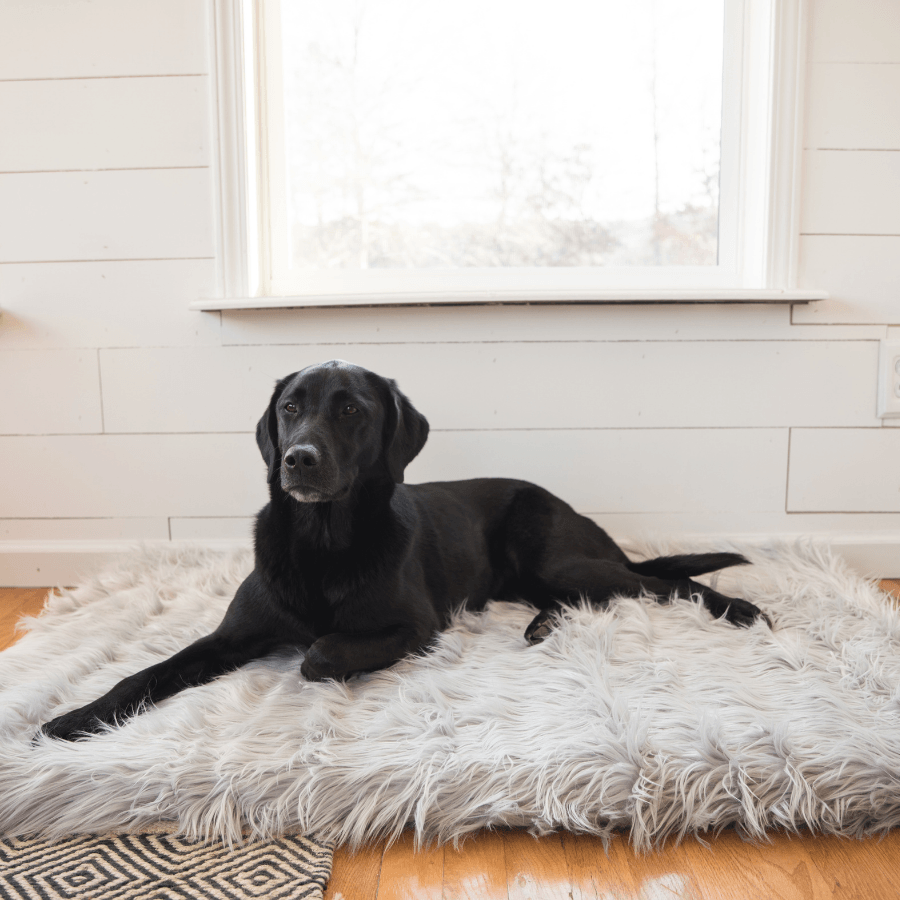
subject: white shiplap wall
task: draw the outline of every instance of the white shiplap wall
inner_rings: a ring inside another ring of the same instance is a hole
[[[553,489],[621,537],[642,533],[716,535],[826,534],[860,566],[885,575],[900,575],[900,430],[883,427],[875,415],[877,342],[900,323],[900,18],[895,0],[813,0],[801,261],[802,285],[829,289],[834,299],[814,306],[548,307],[272,311],[192,314],[186,304],[216,290],[210,101],[209,12],[205,0],[32,0],[3,7],[0,36],[0,307],[0,584],[62,583],[134,540],[243,540],[265,495],[264,470],[251,434],[275,378],[311,362],[341,356],[395,377],[432,422],[433,436],[408,473],[410,481],[498,474],[529,478]]]

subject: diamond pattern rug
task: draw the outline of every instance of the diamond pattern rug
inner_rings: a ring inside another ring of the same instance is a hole
[[[162,832],[74,836],[57,842],[27,838],[0,838],[0,899],[5,900],[59,900],[174,900],[182,898],[201,900],[322,900],[332,865],[332,845],[299,835],[287,835],[270,841],[250,840],[230,850],[220,842],[204,843],[190,842],[174,834]]]

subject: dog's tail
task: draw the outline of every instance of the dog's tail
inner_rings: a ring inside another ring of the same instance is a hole
[[[667,580],[675,580],[707,573],[731,566],[749,564],[749,560],[737,553],[720,552],[722,553],[686,554],[660,557],[640,562],[627,562],[626,567],[637,574],[653,576]]]

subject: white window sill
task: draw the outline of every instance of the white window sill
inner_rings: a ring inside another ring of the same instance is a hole
[[[669,290],[658,289],[640,290],[617,289],[593,290],[478,291],[326,294],[280,297],[225,298],[197,299],[190,304],[190,310],[209,311],[324,307],[525,304],[641,304],[660,303],[675,304],[726,303],[803,304],[828,298],[827,291],[808,289],[757,289],[702,288]]]

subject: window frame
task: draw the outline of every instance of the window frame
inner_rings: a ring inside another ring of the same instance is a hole
[[[270,203],[266,183],[286,184],[285,138],[281,97],[280,0],[213,0],[214,117],[216,144],[218,297],[193,302],[194,309],[232,309],[320,306],[515,303],[692,302],[806,302],[828,296],[824,291],[796,289],[799,236],[806,33],[808,28],[808,0],[726,0],[723,97],[740,95],[740,103],[723,102],[723,160],[730,159],[720,185],[719,265],[715,267],[487,269],[322,271],[300,270],[303,284],[285,276],[289,233],[286,203]]]

